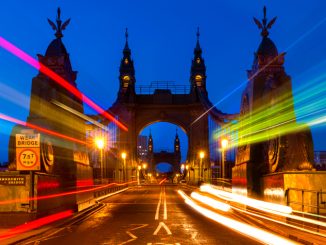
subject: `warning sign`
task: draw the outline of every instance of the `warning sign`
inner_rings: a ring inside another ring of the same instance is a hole
[[[40,134],[16,134],[16,152],[17,170],[40,170]]]

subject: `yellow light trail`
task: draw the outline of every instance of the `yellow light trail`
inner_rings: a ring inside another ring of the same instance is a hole
[[[226,129],[231,132],[238,132],[238,136],[234,134],[230,141],[230,148],[234,147],[254,143],[265,141],[271,138],[307,129],[307,126],[315,126],[325,123],[326,109],[325,110],[326,98],[326,75],[323,75],[313,80],[313,84],[303,86],[298,89],[295,98],[295,106],[294,104],[291,91],[280,96],[274,101],[273,106],[266,104],[247,114],[241,117],[238,123],[229,125],[223,127],[215,133],[215,138],[220,138],[224,136]],[[297,123],[297,120],[302,120],[307,124],[301,123]]]

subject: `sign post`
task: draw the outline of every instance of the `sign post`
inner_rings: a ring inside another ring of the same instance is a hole
[[[30,171],[30,210],[32,211],[34,207],[33,203],[34,193],[34,176],[33,171],[37,171],[41,169],[40,158],[40,134],[16,134],[16,162],[17,170],[24,171]]]

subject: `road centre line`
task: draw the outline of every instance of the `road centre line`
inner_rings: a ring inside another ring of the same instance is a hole
[[[155,220],[158,220],[159,216],[159,212],[161,203],[162,195],[162,187],[161,190],[158,204],[156,209]]]
[[[166,189],[164,185],[164,220],[167,220],[167,210],[166,195]]]

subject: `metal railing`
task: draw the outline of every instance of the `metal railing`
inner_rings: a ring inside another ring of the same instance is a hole
[[[155,81],[148,85],[142,85],[136,86],[136,93],[139,94],[154,94],[155,90],[170,90],[172,94],[189,94],[190,90],[190,86],[188,85],[178,85],[173,81]]]
[[[325,210],[326,212],[326,200],[323,200],[323,195],[325,195],[326,197],[326,192],[321,190],[313,190],[294,188],[288,188],[285,193],[287,203],[288,207],[291,204],[301,206],[301,211],[304,212],[305,208],[305,207],[312,208],[316,209],[316,213],[320,215],[320,210]],[[290,195],[290,191],[291,192],[301,193],[301,202],[299,201],[291,201]],[[305,202],[305,197],[308,197],[307,193],[310,193],[309,197],[307,198],[310,202],[311,200],[311,195],[316,195],[316,204],[309,203]]]

